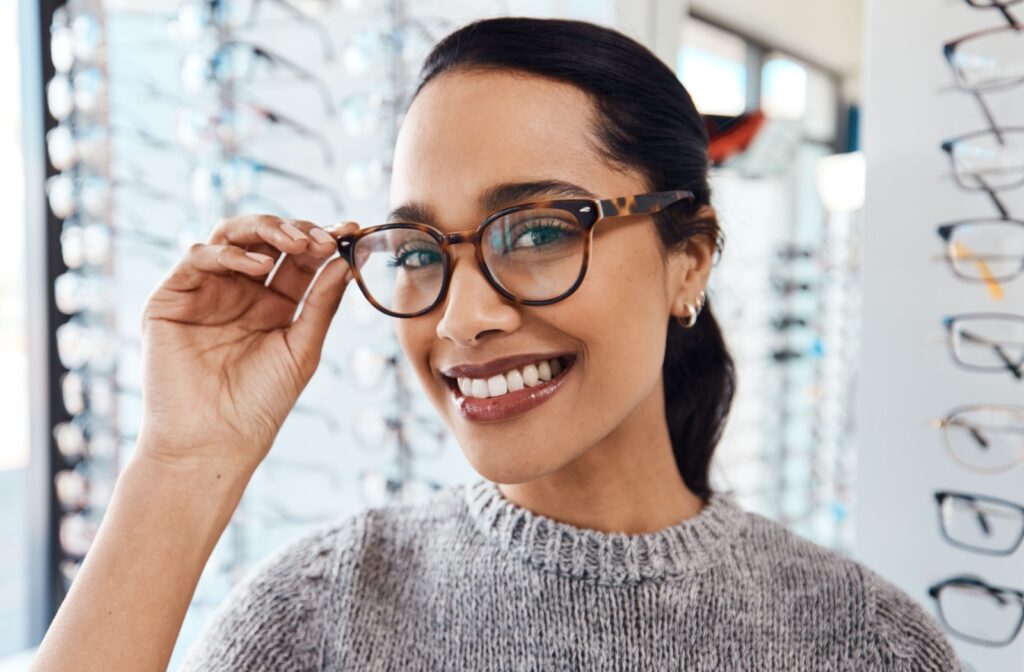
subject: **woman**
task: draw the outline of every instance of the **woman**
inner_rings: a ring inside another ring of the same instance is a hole
[[[900,589],[850,559],[801,539],[708,486],[708,467],[734,392],[732,363],[704,294],[720,237],[708,187],[707,137],[700,117],[675,75],[645,48],[617,32],[574,21],[504,18],[473,23],[448,36],[429,56],[397,141],[390,197],[394,226],[362,229],[350,222],[328,232],[309,222],[245,215],[220,222],[206,243],[194,246],[149,298],[144,315],[146,415],[136,453],[121,477],[98,538],[38,654],[40,670],[164,670],[203,565],[290,409],[316,368],[326,331],[353,274],[366,298],[396,319],[398,338],[432,402],[482,480],[437,491],[426,504],[394,504],[352,515],[286,546],[236,587],[190,652],[183,670],[640,670],[954,670],[960,665],[934,620]],[[288,255],[268,287],[263,283],[280,253]],[[299,318],[292,315],[308,288]]]

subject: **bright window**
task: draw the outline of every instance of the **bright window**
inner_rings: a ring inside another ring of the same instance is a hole
[[[747,44],[741,37],[691,17],[683,23],[681,47],[677,56],[676,72],[693,99],[698,111],[703,114],[733,116],[744,113],[747,106]]]

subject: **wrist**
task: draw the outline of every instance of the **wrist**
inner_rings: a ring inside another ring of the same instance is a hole
[[[267,451],[254,451],[249,443],[243,445],[242,441],[202,432],[203,440],[177,432],[166,432],[162,426],[144,420],[138,434],[135,454],[155,464],[164,466],[176,472],[201,478],[210,470],[225,470],[245,478],[250,477],[261,462]]]
[[[255,470],[246,465],[241,465],[227,459],[207,458],[181,459],[168,457],[140,439],[135,452],[125,466],[119,479],[124,478],[157,496],[166,495],[183,504],[193,503],[207,507],[231,509],[228,518],[237,506]]]

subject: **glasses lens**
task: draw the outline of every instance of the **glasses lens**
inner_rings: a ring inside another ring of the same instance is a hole
[[[962,463],[979,471],[996,472],[1011,468],[1024,457],[1024,408],[1017,408],[994,406],[960,410],[951,416],[945,426],[947,442],[954,456]]]
[[[535,301],[543,301],[557,298],[572,288],[583,271],[585,248],[585,231],[570,211],[556,209],[529,209],[510,213],[491,222],[483,234],[482,248],[485,262],[495,280],[506,290],[520,299]]]
[[[1023,616],[1021,600],[1012,594],[1004,593],[993,587],[965,582],[948,584],[939,591],[937,598],[942,617],[947,627],[953,634],[977,641],[998,645],[1010,643],[1018,630]]]
[[[980,90],[1008,86],[1024,80],[1024,43],[1018,30],[1014,29],[1007,29],[978,36],[964,41],[957,45],[952,61],[958,78],[962,86],[975,90]]]
[[[375,231],[360,238],[355,243],[353,255],[365,289],[374,302],[394,313],[402,315],[412,315],[430,307],[440,295],[444,277],[444,261],[441,249],[436,240],[425,232],[412,228],[397,227]]]
[[[958,362],[969,367],[993,371],[1011,369],[1019,370],[1024,362],[1024,318],[1016,319],[1009,317],[973,317],[969,318],[959,318],[954,321],[950,332],[954,356]]]
[[[1024,271],[1024,223],[1009,222],[1002,220],[990,220],[959,224],[953,228],[948,245],[948,256],[957,274],[967,279],[987,281],[999,281],[1012,279]]]
[[[953,543],[981,552],[1000,554],[1007,554],[1014,551],[1024,535],[1024,510],[1007,502],[982,496],[954,494],[947,494],[941,499],[940,510],[940,517],[944,533]]]
[[[1024,184],[1024,133],[1006,130],[999,134],[988,132],[961,139],[952,145],[951,151],[957,182],[966,189],[1008,190]]]

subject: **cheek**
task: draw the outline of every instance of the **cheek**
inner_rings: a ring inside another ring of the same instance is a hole
[[[575,293],[551,314],[557,316],[557,327],[579,339],[584,345],[589,383],[600,394],[635,386],[638,394],[656,381],[663,361],[668,315],[668,304],[664,288],[664,264],[655,242],[644,236],[623,232],[616,241],[611,235],[595,242],[593,253],[584,282]]]
[[[421,384],[432,398],[437,392],[430,365],[429,356],[436,337],[436,320],[429,315],[413,318],[396,320],[395,328],[396,336],[400,346],[416,372]]]

